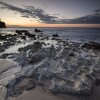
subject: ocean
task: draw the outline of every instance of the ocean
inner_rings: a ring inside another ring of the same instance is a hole
[[[92,41],[99,42],[100,44],[100,28],[75,28],[69,27],[71,28],[39,28],[42,32],[43,30],[43,33],[50,36],[50,35],[55,34],[59,34],[62,38],[67,39],[69,39],[79,41]],[[34,29],[36,28],[28,28],[24,27],[26,28],[10,28],[0,29],[0,33],[11,34],[15,34],[15,30],[28,30],[29,32],[33,34],[34,33]]]

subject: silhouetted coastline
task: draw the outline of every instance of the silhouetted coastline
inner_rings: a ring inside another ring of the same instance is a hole
[[[5,22],[0,21],[0,28],[7,28]]]

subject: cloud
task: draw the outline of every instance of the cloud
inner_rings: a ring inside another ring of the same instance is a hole
[[[30,18],[35,18],[39,20],[39,22],[51,24],[59,24],[57,23],[62,24],[100,24],[100,9],[95,10],[93,14],[85,16],[79,18],[71,19],[58,19],[60,18],[56,17],[56,14],[52,15],[47,14],[45,11],[39,8],[36,8],[32,6],[24,6],[24,8],[20,8],[6,3],[1,1],[0,0],[0,5],[1,3],[2,7],[0,7],[2,9],[8,9],[16,12],[21,14],[21,17]]]
[[[96,9],[95,12],[95,13],[99,13],[100,15],[100,9]]]
[[[100,24],[100,9],[96,9],[98,10],[95,10],[93,14],[84,16],[79,18],[71,19],[64,19],[60,21],[62,23],[67,24],[65,23],[70,24]]]
[[[4,6],[2,7],[0,7],[2,9],[8,9],[14,11],[15,11],[21,14],[21,17],[31,18],[30,17],[39,19],[41,22],[48,23],[56,23],[56,21],[57,17],[53,16],[50,15],[45,13],[42,9],[33,7],[31,6],[25,6],[25,8],[21,8],[17,7],[14,6],[1,1],[0,0],[0,4]]]
[[[79,23],[86,24],[84,23],[91,24],[100,24],[100,10],[97,11],[97,9],[94,14],[89,15],[75,19],[72,20],[72,23]]]

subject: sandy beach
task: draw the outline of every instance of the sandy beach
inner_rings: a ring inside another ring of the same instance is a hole
[[[64,100],[68,99],[69,100],[79,100],[73,96],[61,94],[55,95],[52,94],[48,91],[44,91],[42,88],[42,87],[37,86],[35,89],[28,92],[24,92],[22,95],[15,99],[16,100],[34,100],[32,99],[39,100]]]
[[[84,97],[86,96],[78,96],[72,95],[62,94],[58,94],[56,95],[52,94],[48,91],[44,91],[42,87],[37,86],[36,88],[30,91],[24,91],[23,94],[16,98],[14,97],[10,98],[10,100],[34,100],[32,99],[39,100],[100,100],[100,85],[99,87],[95,87],[93,93],[89,96]]]

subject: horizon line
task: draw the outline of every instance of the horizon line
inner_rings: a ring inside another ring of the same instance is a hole
[[[19,27],[31,27],[29,28],[34,27],[38,27],[42,28],[45,27],[49,28],[52,27],[50,28],[56,27],[54,28],[59,27],[60,29],[60,27],[64,28],[62,27],[69,27],[82,28],[100,28],[100,24],[46,24],[32,25],[9,25],[7,24],[8,29],[9,28],[13,28],[14,26],[14,28]]]

